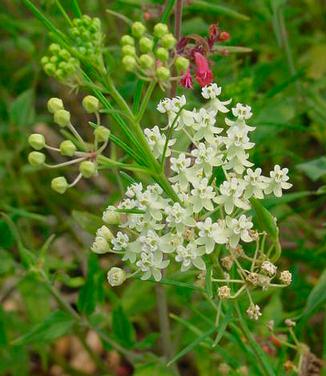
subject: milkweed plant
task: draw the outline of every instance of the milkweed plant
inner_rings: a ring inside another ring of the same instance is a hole
[[[111,287],[119,286],[131,279],[150,280],[159,284],[182,280],[182,275],[192,278],[192,282],[216,308],[216,328],[228,302],[232,304],[245,296],[248,303],[243,313],[253,320],[259,320],[262,310],[255,300],[252,291],[283,288],[291,284],[291,273],[278,267],[277,262],[281,254],[278,232],[277,221],[261,203],[264,198],[274,196],[278,198],[291,187],[286,167],[275,165],[271,171],[264,171],[249,160],[255,145],[251,137],[256,128],[249,124],[253,115],[250,105],[233,102],[231,98],[225,98],[218,80],[214,82],[209,53],[215,43],[220,43],[229,38],[229,34],[215,27],[211,28],[206,52],[197,44],[190,44],[190,38],[176,39],[165,22],[156,24],[151,34],[142,22],[134,22],[130,28],[131,33],[121,36],[120,61],[126,71],[137,76],[141,93],[131,108],[114,83],[114,72],[107,66],[105,58],[105,38],[99,19],[82,15],[71,21],[69,30],[64,34],[51,24],[49,26],[54,42],[50,45],[48,54],[40,60],[45,72],[74,91],[82,89],[88,92],[81,103],[85,112],[94,118],[88,123],[93,130],[93,139],[84,139],[79,132],[80,125],[74,123],[70,113],[60,98],[49,98],[48,109],[64,137],[59,145],[49,145],[42,134],[30,134],[29,142],[33,150],[27,158],[32,166],[69,169],[69,177],[75,172],[75,177],[71,182],[64,176],[56,176],[50,185],[60,195],[71,189],[77,189],[80,179],[89,179],[110,169],[125,171],[129,184],[120,200],[104,209],[101,224],[89,249],[100,257],[112,254],[118,255],[122,260],[107,271],[107,281]],[[156,108],[162,124],[149,126],[145,111],[157,85],[162,97]],[[201,87],[200,106],[193,108],[187,101],[187,91],[196,85]],[[46,160],[46,150],[60,154],[67,160],[54,165]],[[123,155],[115,160],[108,155],[111,145],[118,147]],[[180,96],[170,95],[175,84],[179,86]],[[110,117],[117,125],[112,129],[105,116]],[[29,1],[24,1],[37,16],[37,10]]]

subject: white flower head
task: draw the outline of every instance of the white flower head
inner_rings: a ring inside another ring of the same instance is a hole
[[[117,267],[113,267],[108,271],[107,275],[107,279],[109,284],[114,287],[115,286],[119,286],[122,284],[123,284],[126,279],[126,272],[122,269]]]
[[[181,245],[177,248],[176,253],[175,259],[176,261],[181,263],[181,271],[185,271],[189,269],[192,265],[199,269],[200,270],[205,270],[206,268],[205,264],[202,258],[201,257],[201,251],[197,246],[195,243],[191,242],[192,243],[189,243],[185,246]]]
[[[144,131],[145,136],[152,151],[155,158],[158,158],[162,156],[165,148],[166,140],[166,135],[163,134],[162,135],[158,126],[154,126],[152,129],[146,128]],[[168,142],[167,147],[165,151],[165,156],[170,156],[171,154],[170,147],[177,141],[174,139],[169,139]]]
[[[128,235],[119,231],[116,235],[116,237],[111,240],[112,245],[114,250],[119,251],[124,249],[128,246],[129,240],[129,239]]]
[[[268,184],[266,189],[265,187],[265,193],[268,194],[273,193],[277,197],[281,197],[282,195],[282,190],[286,190],[291,188],[292,184],[288,182],[289,178],[287,174],[288,174],[288,169],[286,168],[281,169],[280,165],[275,165],[274,170],[270,172],[270,178],[266,178],[267,184]]]
[[[258,320],[261,315],[260,307],[259,306],[252,303],[248,308],[247,311],[246,311],[250,319],[254,320]]]
[[[226,286],[222,286],[218,288],[218,297],[221,299],[226,299],[230,298],[231,292],[230,288],[229,287],[225,285]]]
[[[236,248],[240,240],[244,241],[245,242],[251,242],[253,239],[250,233],[251,228],[253,227],[253,223],[251,222],[251,218],[246,217],[245,215],[241,215],[239,219],[234,218],[230,217],[226,217],[226,221],[227,227],[229,230],[229,241],[232,248]]]
[[[246,120],[251,118],[252,116],[251,107],[248,105],[244,105],[240,103],[238,103],[237,102],[236,107],[232,108],[232,112],[234,116],[241,120]]]
[[[287,270],[280,272],[280,276],[279,278],[282,283],[286,285],[290,285],[292,281],[292,276],[291,272],[290,272]]]
[[[98,254],[104,254],[110,252],[111,249],[109,244],[107,240],[104,237],[100,236],[96,236],[96,237],[91,247],[91,251]]]
[[[216,83],[212,83],[212,84],[204,86],[202,89],[202,96],[206,99],[213,99],[217,97],[221,94],[222,88],[217,86],[217,84]]]
[[[161,269],[165,269],[168,265],[170,261],[168,260],[163,260],[163,256],[162,252],[158,252],[152,253],[142,252],[141,254],[141,258],[136,264],[139,269],[143,272],[143,274],[141,278],[142,280],[146,280],[153,276],[156,281],[160,281],[162,277]]]
[[[261,270],[266,273],[266,274],[270,276],[274,276],[275,275],[277,271],[277,267],[272,263],[269,261],[264,261],[261,266]]]

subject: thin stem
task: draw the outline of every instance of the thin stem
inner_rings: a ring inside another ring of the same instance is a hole
[[[175,23],[174,32],[177,42],[180,40],[181,36],[182,18],[183,0],[178,0],[176,1],[175,12]],[[176,93],[177,83],[177,81],[172,81],[171,89],[170,93],[171,97],[175,97]],[[172,77],[176,75],[176,70],[174,66],[172,73]]]
[[[63,167],[74,164],[78,163],[86,159],[86,157],[83,157],[79,158],[65,162],[55,165],[50,165],[46,164],[44,165],[48,168],[56,168]]]
[[[136,117],[136,121],[139,122],[140,122],[143,117],[145,111],[147,107],[149,100],[154,89],[156,85],[156,81],[154,79],[149,85],[145,94],[144,98],[142,102],[138,113]]]
[[[86,144],[73,125],[70,123],[69,125],[68,123],[68,128],[74,135],[80,143],[85,149],[86,150],[87,150],[87,146]]]

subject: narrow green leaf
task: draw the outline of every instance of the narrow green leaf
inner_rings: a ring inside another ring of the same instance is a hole
[[[78,0],[72,0],[71,6],[75,17],[79,17],[78,18],[82,16],[82,13],[79,6]]]
[[[138,113],[141,101],[142,96],[142,92],[144,85],[145,82],[142,80],[138,80],[137,83],[135,92],[134,96],[134,100],[133,104],[132,111],[135,115]]]
[[[320,307],[326,303],[326,269],[321,275],[318,282],[314,287],[310,293],[307,300],[306,305],[303,312],[303,317],[307,318],[308,317]]]
[[[213,2],[209,2],[198,0],[193,0],[189,6],[185,9],[192,11],[199,12],[206,14],[222,15],[229,16],[236,19],[245,20],[249,20],[250,18],[249,17],[234,10],[228,7],[220,5],[218,5]]]
[[[212,277],[212,266],[210,263],[207,267],[205,279],[205,285],[207,294],[210,299],[214,298],[213,297]]]
[[[10,122],[18,126],[28,126],[32,124],[34,120],[35,116],[34,101],[34,90],[30,89],[24,92],[18,96],[12,104],[10,108]]]
[[[18,338],[11,343],[14,345],[25,345],[31,343],[35,343],[39,344],[43,343],[50,342],[68,333],[74,324],[74,320],[72,316],[62,311],[55,311],[48,316],[43,322],[35,326],[28,332],[22,336]]]
[[[131,348],[135,342],[135,332],[131,322],[129,320],[121,305],[119,305],[113,309],[112,314],[112,330],[118,342],[122,345],[127,348]]]

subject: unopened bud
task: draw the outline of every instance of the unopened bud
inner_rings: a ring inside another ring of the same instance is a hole
[[[98,142],[107,142],[110,136],[110,130],[103,126],[98,126],[94,131],[94,133],[95,137]]]
[[[89,95],[83,98],[82,104],[87,113],[94,113],[98,112],[100,108],[100,104],[99,100],[96,97]]]
[[[28,159],[29,163],[33,166],[35,167],[38,166],[42,166],[45,162],[46,157],[44,153],[34,151],[30,153],[29,152]]]
[[[141,52],[146,53],[152,51],[153,45],[153,40],[150,40],[152,39],[146,37],[142,37],[139,42],[139,45]]]
[[[72,157],[75,153],[77,149],[73,142],[69,140],[64,140],[60,145],[60,152],[63,156],[67,156]]]
[[[218,290],[218,297],[221,299],[228,299],[230,296],[231,291],[229,287],[225,285],[226,286],[219,287]]]
[[[96,235],[97,236],[103,237],[105,239],[109,242],[114,238],[114,236],[110,230],[107,226],[103,225],[97,230]]]
[[[80,174],[81,173],[84,178],[89,178],[96,174],[96,165],[94,162],[88,161],[82,161],[79,167]]]
[[[134,71],[137,65],[136,59],[134,57],[127,55],[128,56],[124,56],[124,59],[123,57],[122,62],[124,66],[127,71]]]
[[[175,63],[176,67],[179,72],[183,72],[187,71],[190,62],[189,61],[187,58],[180,56],[178,56]]]
[[[146,54],[142,55],[141,55],[139,60],[142,68],[147,69],[151,68],[154,64],[154,60],[150,55]]]
[[[54,114],[56,112],[64,109],[63,101],[61,99],[57,98],[52,98],[48,100],[47,107],[49,112]]]
[[[144,34],[146,29],[144,25],[140,22],[134,22],[132,25],[132,33],[134,37],[139,38]]]
[[[230,36],[230,34],[228,32],[224,31],[223,31],[219,34],[218,39],[218,40],[222,42],[225,41],[229,40]]]
[[[61,177],[54,178],[51,182],[51,188],[58,193],[62,194],[65,193],[69,186],[68,182],[67,182],[66,178],[61,176]]]
[[[156,56],[160,61],[165,62],[167,61],[169,57],[169,53],[168,50],[162,47],[161,47],[157,49],[155,53]]]
[[[135,56],[136,54],[136,50],[134,46],[128,45],[126,45],[122,47],[122,54],[125,56],[129,55],[131,56]]]
[[[128,45],[133,46],[135,43],[134,38],[133,38],[129,35],[125,35],[123,36],[122,36],[121,40],[121,44],[124,46]]]
[[[104,211],[102,219],[105,223],[113,225],[116,224],[120,224],[121,220],[121,215],[120,213],[116,211],[114,206],[110,206]]]
[[[96,236],[96,237],[91,247],[91,251],[97,254],[104,254],[110,252],[110,246],[106,239],[104,237],[100,236]]]
[[[168,68],[164,67],[159,67],[156,71],[156,77],[157,77],[159,81],[165,81],[169,79],[170,77],[170,72]]]
[[[167,34],[169,32],[167,24],[159,23],[154,26],[154,36],[158,38],[160,38]]]
[[[172,33],[171,35],[171,33],[164,35],[160,40],[160,44],[164,47],[169,49],[173,48],[176,44],[176,40]]]
[[[112,286],[119,286],[124,283],[124,282],[126,279],[126,272],[122,269],[117,267],[113,267],[108,271],[107,276],[108,283]]]
[[[71,117],[69,112],[65,110],[59,110],[54,113],[54,122],[60,126],[63,127],[69,126]]]
[[[45,145],[45,139],[43,135],[39,134],[31,134],[28,139],[29,145],[36,150],[41,150]]]

